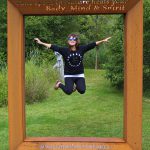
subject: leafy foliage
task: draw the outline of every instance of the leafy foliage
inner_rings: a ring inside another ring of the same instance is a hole
[[[78,17],[72,19],[72,17],[70,16],[39,16],[41,17],[33,16],[29,16],[31,17],[26,17],[26,22],[25,26],[26,30],[26,58],[27,60],[31,58],[34,54],[35,56],[37,51],[39,55],[37,56],[40,56],[40,60],[51,61],[54,55],[48,51],[42,46],[37,45],[33,40],[36,37],[40,38],[43,42],[56,44],[59,45],[66,46],[67,42],[67,35],[71,33],[72,32],[76,32],[78,29],[78,24],[74,22],[76,22],[78,18]],[[35,51],[36,49],[36,53]]]
[[[121,35],[123,34],[122,28],[123,22],[119,19],[114,30],[115,31],[112,42],[111,42],[112,44],[110,46],[110,51],[108,54],[109,58],[107,59],[109,60],[107,64],[107,78],[110,79],[111,83],[115,86],[122,89],[123,87],[123,72],[124,68],[123,63],[123,40]],[[147,0],[145,0],[144,3],[144,55],[143,78],[143,85],[144,83],[143,89],[145,94],[149,96],[150,96],[150,57],[150,27],[149,29],[150,21],[150,2]]]
[[[114,16],[108,15],[110,16],[100,15],[89,15],[81,16],[83,15],[75,16],[42,16],[38,17],[36,16],[26,17],[26,57],[28,60],[33,53],[34,55],[34,50],[37,49],[40,54],[42,53],[42,55],[40,55],[41,60],[42,60],[46,57],[49,62],[53,56],[53,54],[46,51],[44,47],[36,45],[33,41],[34,37],[39,37],[43,42],[55,44],[63,46],[67,46],[67,37],[70,33],[74,33],[78,34],[80,38],[81,44],[86,44],[91,42],[96,41],[111,35],[112,31],[112,26],[114,26],[113,22],[117,19],[116,15]],[[95,51],[93,51],[86,54],[84,63],[86,68],[94,68],[95,64],[95,55],[96,55]],[[106,48],[107,50],[107,46],[105,46],[101,45],[100,50],[99,52],[98,50],[98,59],[100,59],[99,65],[104,64],[106,60],[105,53]],[[43,53],[44,51],[44,55],[43,57]]]
[[[110,36],[111,36],[113,32],[112,28],[116,25],[114,23],[115,21],[118,17],[118,15],[113,15],[115,16],[109,15],[90,15],[92,16],[88,15],[86,16],[82,16],[84,17],[80,18],[80,23],[79,23],[81,27],[79,31],[80,31],[80,36],[83,42],[84,43],[88,43],[92,41],[97,41]],[[106,52],[108,48],[106,44],[101,44],[97,49],[93,51],[93,50],[87,53],[86,54],[84,60],[84,64],[86,68],[95,68],[93,67],[97,64],[98,68],[104,68],[105,65],[104,65],[107,61],[107,57]],[[96,54],[98,58],[98,60],[96,63]]]
[[[0,2],[0,15],[1,13],[0,18],[0,71],[1,69],[6,67],[7,59],[7,24],[6,9],[6,1],[1,0],[3,1]]]
[[[150,1],[146,0],[144,4],[144,66],[143,70],[144,74],[143,76],[144,90],[146,93],[150,93],[150,92],[147,91],[150,91],[150,27],[149,29],[150,23]]]
[[[123,89],[124,75],[123,77],[124,67],[124,57],[123,50],[124,52],[123,37],[123,20],[122,15],[118,20],[114,29],[115,33],[114,31],[113,37],[109,46],[109,50],[107,56],[108,54],[108,61],[106,65],[106,71],[107,69],[106,76],[110,81],[111,81],[112,85],[118,88],[119,89]]]

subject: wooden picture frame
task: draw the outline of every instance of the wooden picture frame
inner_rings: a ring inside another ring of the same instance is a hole
[[[53,149],[91,149],[108,150],[142,150],[142,82],[143,42],[143,4],[142,0],[126,0],[114,3],[112,0],[106,4],[101,1],[91,0],[82,1],[80,0],[74,0],[75,3],[72,4],[70,0],[59,1],[49,0],[44,2],[49,2],[52,4],[44,3],[43,0],[8,0],[7,6],[8,10],[8,91],[9,125],[9,142],[10,150],[30,150]],[[124,14],[125,26],[125,70],[124,75],[125,79],[124,90],[124,138],[97,138],[93,137],[89,138],[83,137],[59,137],[27,138],[25,131],[25,93],[25,72],[24,39],[24,15],[76,15],[78,14]],[[61,6],[64,7],[64,10],[60,8]]]

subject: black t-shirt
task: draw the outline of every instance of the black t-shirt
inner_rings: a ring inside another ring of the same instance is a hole
[[[66,75],[71,75],[82,74],[84,73],[83,60],[84,54],[88,51],[94,48],[95,48],[96,44],[94,41],[93,43],[92,43],[85,45],[78,46],[77,50],[76,51],[72,51],[67,47],[60,47],[56,45],[53,45],[52,43],[51,48],[52,50],[58,52],[63,56],[65,64],[64,73]]]

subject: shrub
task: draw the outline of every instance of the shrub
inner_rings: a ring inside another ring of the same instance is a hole
[[[8,85],[7,87],[8,84],[7,79],[7,75],[6,71],[0,71],[0,107],[5,106],[7,105],[8,101],[7,102],[8,92]]]
[[[33,61],[28,61],[26,64],[25,82],[25,92],[26,102],[29,103],[39,102],[45,100],[49,95],[49,90],[51,86],[50,84],[51,80],[52,80],[57,77],[55,72],[51,69],[46,67],[49,65],[44,65],[38,66],[33,63]]]

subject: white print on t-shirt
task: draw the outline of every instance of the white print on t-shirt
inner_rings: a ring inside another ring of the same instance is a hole
[[[83,58],[82,57],[79,53],[74,53],[70,54],[67,58],[67,61],[70,66],[73,67],[79,67],[81,63]]]

